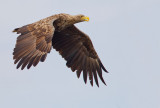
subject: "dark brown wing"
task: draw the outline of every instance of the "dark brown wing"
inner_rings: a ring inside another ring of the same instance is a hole
[[[89,37],[78,29],[73,25],[74,26],[69,27],[66,29],[60,32],[55,32],[54,36],[52,40],[52,44],[54,48],[58,51],[67,62],[66,65],[70,68],[71,68],[73,72],[76,70],[78,78],[80,77],[81,72],[83,72],[83,76],[85,84],[87,81],[87,76],[89,76],[89,79],[92,86],[93,86],[93,76],[98,87],[99,85],[97,76],[97,72],[101,80],[104,84],[106,84],[102,76],[102,68],[106,73],[107,71],[101,62],[95,50]]]
[[[20,32],[20,36],[18,36],[16,45],[14,49],[13,56],[14,54],[13,59],[15,59],[15,64],[18,63],[17,68],[17,69],[21,66],[22,71],[26,66],[27,65],[28,70],[32,65],[35,66],[40,62],[38,61],[44,61],[47,55],[50,51],[52,46],[52,39],[54,32],[55,28],[53,27],[53,23],[56,19],[56,16],[52,16],[45,19],[39,21],[35,23],[24,26],[20,28],[15,29],[13,32],[17,32],[19,34]]]

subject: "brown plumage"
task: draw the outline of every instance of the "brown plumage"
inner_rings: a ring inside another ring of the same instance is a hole
[[[74,26],[74,24],[79,22],[88,21],[89,19],[90,18],[83,16],[85,15],[78,15],[74,16],[67,14],[58,14],[46,18],[34,23],[30,24],[27,25],[20,28],[16,28],[13,32],[17,32],[21,36],[18,36],[16,45],[14,49],[13,56],[14,54],[13,59],[15,60],[14,64],[18,63],[17,68],[17,70],[20,66],[22,70],[27,66],[28,70],[32,65],[35,66],[40,62],[38,61],[44,62],[48,53],[50,53],[51,47],[53,46],[67,62],[66,64],[73,72],[76,71],[78,79],[80,76],[81,72],[83,72],[83,76],[85,84],[87,81],[87,76],[89,76],[89,79],[92,86],[93,86],[93,76],[98,87],[99,86],[97,74],[103,83],[106,84],[102,76],[102,68],[106,73],[107,71],[103,65],[96,52],[88,35],[87,35]]]

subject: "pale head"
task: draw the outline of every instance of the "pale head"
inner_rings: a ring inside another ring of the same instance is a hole
[[[57,31],[60,31],[74,24],[81,22],[87,21],[88,22],[89,21],[89,17],[85,16],[81,14],[77,15],[72,15],[61,13],[63,14],[59,14],[59,18],[54,22],[54,26],[56,27]]]
[[[89,21],[89,17],[81,14],[75,16],[77,21],[80,22],[87,21],[88,22]]]

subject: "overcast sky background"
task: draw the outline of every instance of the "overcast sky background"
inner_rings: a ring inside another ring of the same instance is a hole
[[[0,108],[88,108],[160,108],[160,0],[78,0],[80,1],[73,0],[0,0],[0,31],[1,29],[0,47]],[[22,26],[39,20],[57,13],[66,13],[75,15],[78,14],[83,14],[90,17],[90,21],[82,23],[76,24],[79,28],[90,36],[96,50],[109,73],[103,73],[104,78],[108,86],[103,85],[99,80],[100,84],[99,89],[95,84],[92,88],[88,82],[85,86],[82,76],[79,80],[75,73],[71,72],[71,70],[66,67],[64,59],[53,49],[44,63],[39,63],[37,67],[33,67],[29,70],[26,69],[22,71],[16,69],[16,65],[13,64],[12,54],[15,44],[17,35],[11,32],[14,28]]]

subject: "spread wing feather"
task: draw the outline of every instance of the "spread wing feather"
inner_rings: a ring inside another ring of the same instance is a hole
[[[98,87],[99,86],[97,74],[103,83],[106,84],[102,76],[102,68],[106,73],[107,71],[101,62],[95,50],[89,37],[78,29],[73,25],[74,26],[69,27],[66,29],[60,32],[55,31],[54,37],[52,39],[52,44],[54,48],[58,51],[67,62],[66,64],[73,72],[76,71],[78,79],[80,76],[81,72],[83,72],[83,77],[85,84],[87,81],[87,76],[89,76],[89,79],[92,86],[93,86],[93,76]]]
[[[13,32],[16,32],[21,35],[17,37],[17,40],[16,45],[14,49],[13,56],[14,54],[13,59],[15,60],[14,64],[18,63],[17,68],[21,67],[22,71],[27,65],[28,70],[32,65],[35,66],[40,62],[38,61],[44,62],[45,59],[47,55],[50,51],[52,46],[52,38],[54,33],[55,27],[54,29],[53,22],[56,20],[56,16],[52,16],[47,18],[46,18],[35,23],[24,26],[20,28],[16,28]]]

